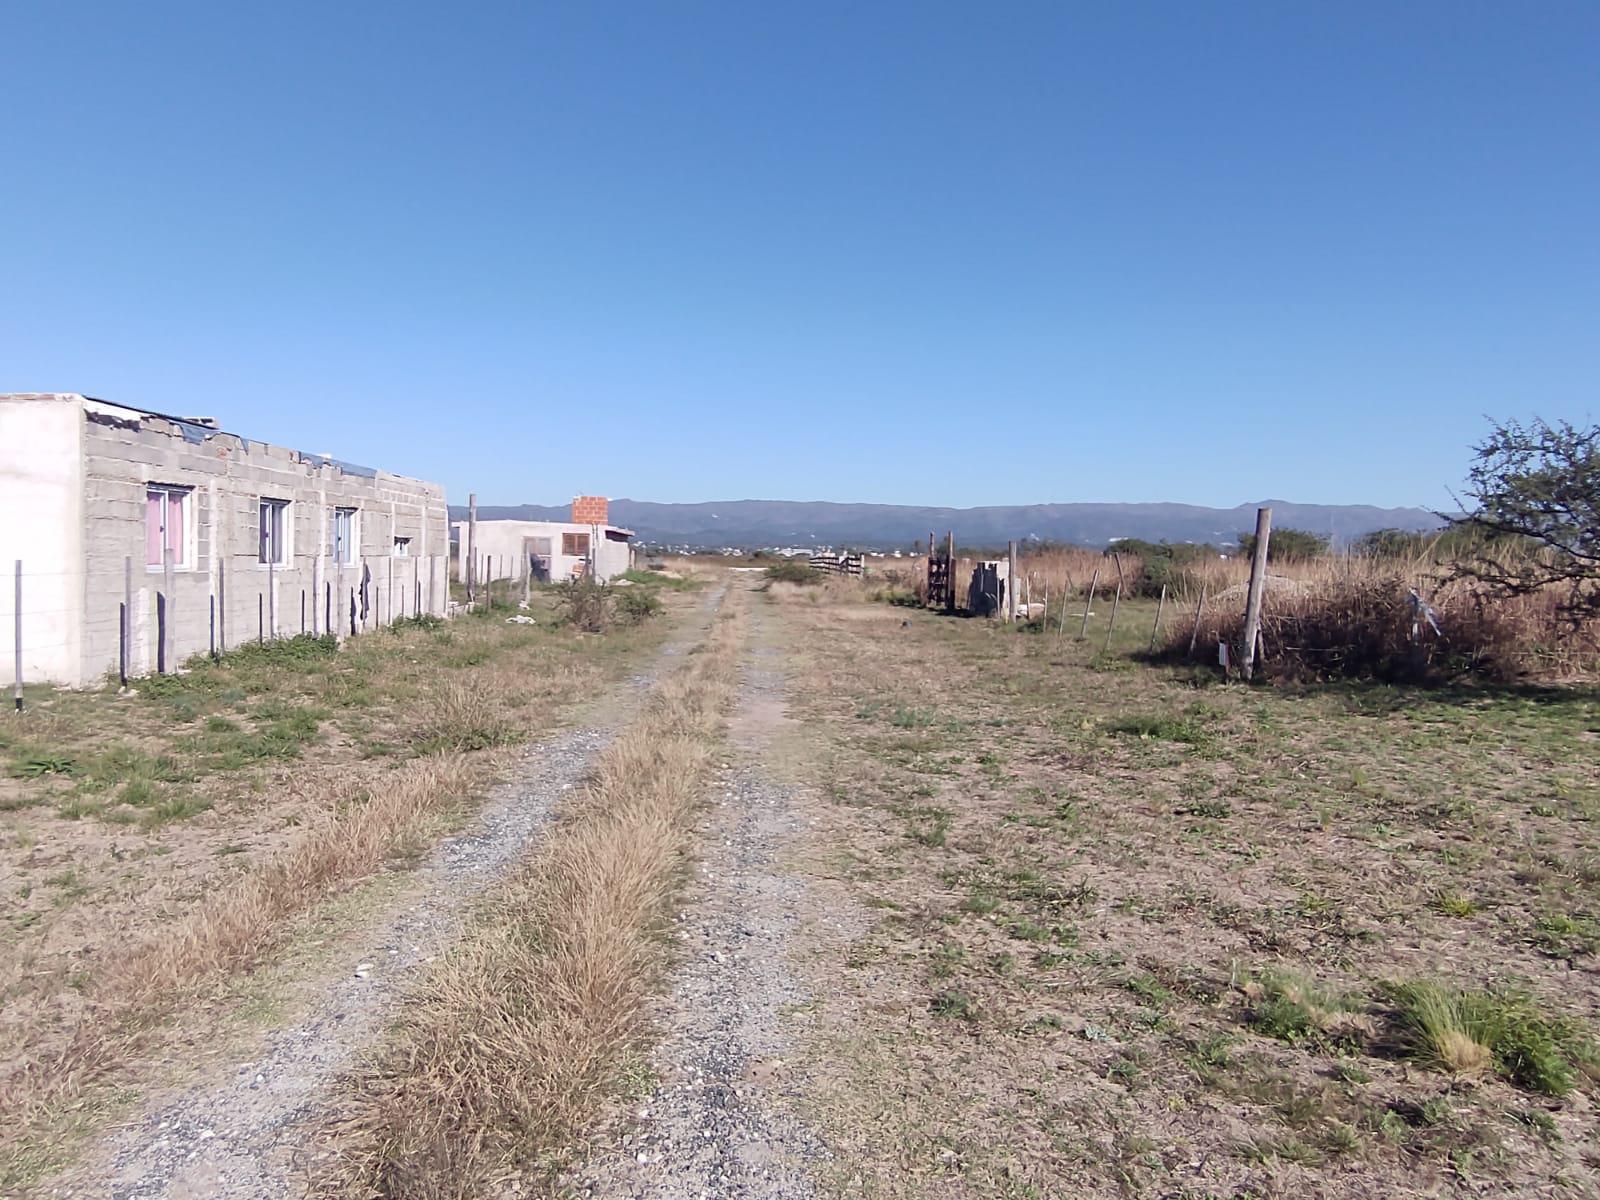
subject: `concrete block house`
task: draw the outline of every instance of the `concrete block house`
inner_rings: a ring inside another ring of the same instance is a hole
[[[117,673],[124,658],[129,676],[151,673],[163,662],[169,670],[195,654],[277,636],[367,629],[422,612],[443,615],[447,607],[448,517],[442,486],[228,434],[207,418],[182,418],[66,393],[0,394],[0,659],[9,678],[15,643],[13,604],[15,563],[21,561],[23,678],[86,687]]]
[[[474,536],[466,520],[455,523],[458,548],[457,578],[466,582],[468,558],[476,557],[479,580],[522,579],[524,555],[534,580],[547,583],[589,576],[603,583],[631,568],[633,531],[610,524],[607,498],[582,495],[573,499],[570,521],[478,520]]]

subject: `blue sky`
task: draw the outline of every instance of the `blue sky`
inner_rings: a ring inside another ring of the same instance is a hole
[[[238,432],[443,481],[454,500],[558,502],[580,491],[667,501],[754,497],[957,504],[1127,500],[1445,503],[1490,415],[1593,419],[1600,348],[1600,4],[727,4],[99,4],[14,0],[0,8],[7,77],[0,117],[0,390],[72,390],[168,411],[215,415]]]

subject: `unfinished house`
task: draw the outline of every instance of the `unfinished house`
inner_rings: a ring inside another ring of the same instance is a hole
[[[0,565],[4,578],[0,644],[8,667],[16,644],[12,578],[20,561],[23,678],[83,687],[121,673],[132,676],[173,669],[186,658],[252,641],[308,633],[348,634],[421,613],[443,614],[447,608],[447,503],[441,486],[227,434],[210,419],[174,417],[72,394],[0,394]]]
[[[474,528],[469,521],[459,521],[455,525],[459,552],[456,571],[458,580],[467,582],[469,564],[475,564],[477,582],[501,579],[522,580],[525,568],[538,583],[589,577],[603,583],[631,568],[633,531],[610,524],[607,498],[582,496],[573,499],[570,522],[506,520],[478,520]]]

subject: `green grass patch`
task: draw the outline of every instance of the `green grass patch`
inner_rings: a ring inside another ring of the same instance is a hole
[[[1208,745],[1212,738],[1207,729],[1194,718],[1159,714],[1136,714],[1116,719],[1107,728],[1113,733],[1137,737],[1142,740],[1160,740],[1196,746]]]

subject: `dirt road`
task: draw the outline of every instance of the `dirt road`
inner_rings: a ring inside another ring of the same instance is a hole
[[[398,897],[344,943],[330,974],[301,984],[301,1015],[263,1038],[244,1059],[153,1100],[81,1165],[49,1189],[49,1195],[140,1200],[157,1197],[215,1197],[224,1200],[262,1200],[300,1193],[318,1156],[318,1147],[307,1144],[306,1130],[330,1087],[374,1039],[401,998],[456,936],[470,904],[527,852],[565,796],[582,785],[597,756],[632,716],[657,676],[698,645],[725,592],[718,587],[707,594],[692,632],[664,647],[654,665],[595,707],[595,723],[537,743],[524,752],[511,777],[492,794],[466,830],[437,844]]]
[[[797,1060],[796,1031],[805,1024],[812,997],[792,958],[826,914],[794,862],[808,817],[803,791],[772,776],[771,762],[778,742],[796,731],[787,711],[780,657],[769,627],[775,618],[757,604],[730,733],[732,755],[709,795],[701,855],[687,906],[676,927],[681,962],[671,992],[654,1013],[662,1038],[650,1066],[659,1083],[625,1112],[601,1138],[613,1143],[567,1182],[575,1193],[610,1200],[686,1200],[703,1197],[797,1200],[815,1195],[814,1179],[829,1153],[795,1110],[806,1080]]]

